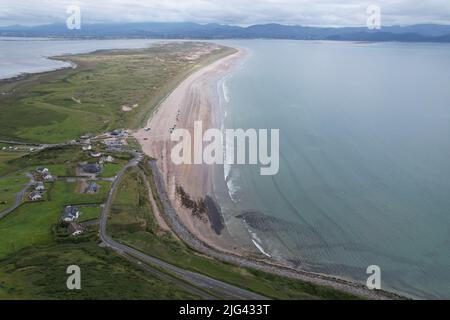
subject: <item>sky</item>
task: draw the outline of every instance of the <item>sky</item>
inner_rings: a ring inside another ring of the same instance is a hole
[[[82,23],[133,22],[181,22],[218,23],[244,26],[248,25],[266,23],[278,23],[292,25],[327,26],[365,26],[368,17],[367,8],[371,5],[377,5],[381,10],[382,25],[406,25],[424,23],[450,24],[450,0],[313,0],[94,0],[0,0],[0,26],[20,24],[25,25],[34,25],[54,23],[65,23],[68,16],[66,11],[68,6],[77,5],[81,10]]]

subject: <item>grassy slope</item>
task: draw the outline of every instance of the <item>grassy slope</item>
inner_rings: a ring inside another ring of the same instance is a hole
[[[29,180],[28,178],[21,174],[14,174],[4,177],[0,177],[0,212],[10,207],[15,203],[16,195],[19,192],[25,187]]]
[[[314,285],[249,269],[243,268],[220,262],[197,253],[189,249],[181,242],[169,234],[159,229],[153,216],[143,181],[136,171],[132,170],[127,173],[120,185],[113,204],[111,217],[108,226],[108,233],[116,239],[148,254],[184,268],[199,272],[235,285],[246,288],[273,298],[284,299],[346,299],[355,298],[350,295],[328,288]]]
[[[99,218],[101,213],[101,208],[100,206],[96,206],[94,207],[82,207],[81,210],[82,213],[80,218],[79,221],[80,222],[84,222],[94,220]]]
[[[26,140],[40,142],[62,142],[78,137],[86,132],[99,133],[119,127],[136,128],[143,124],[157,104],[189,73],[212,60],[230,53],[231,48],[223,48],[210,55],[206,55],[193,61],[184,58],[193,50],[204,48],[206,44],[196,43],[171,43],[138,50],[112,50],[83,55],[59,57],[59,59],[75,61],[79,68],[32,76],[13,84],[6,82],[0,82],[0,91],[12,90],[11,86],[14,86],[15,94],[0,96],[0,137],[7,139]],[[122,105],[136,105],[140,105],[130,112],[122,112]]]
[[[0,262],[0,299],[112,299],[116,300],[133,299],[196,299],[196,297],[142,271],[126,261],[107,250],[100,248],[93,240],[75,244],[71,243],[57,244],[42,248],[29,248],[19,252],[5,260]],[[69,265],[78,265],[81,269],[81,291],[69,291],[66,286],[67,277],[66,270]]]
[[[16,153],[4,152],[0,151],[0,176],[2,176],[10,172],[11,172],[11,168],[8,162],[21,157],[25,154],[21,153]]]

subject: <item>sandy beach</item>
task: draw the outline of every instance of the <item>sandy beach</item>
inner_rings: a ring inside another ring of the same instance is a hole
[[[148,122],[147,127],[150,131],[143,129],[137,131],[134,135],[141,145],[145,154],[157,160],[158,169],[164,179],[168,195],[182,222],[192,234],[209,245],[223,251],[236,253],[240,245],[233,240],[225,226],[220,233],[214,230],[211,220],[203,221],[193,216],[191,210],[183,207],[176,191],[176,187],[180,186],[195,200],[203,199],[207,196],[214,198],[213,189],[213,182],[214,166],[204,165],[174,165],[170,157],[171,151],[174,144],[170,141],[171,129],[176,128],[188,129],[193,135],[194,121],[202,121],[204,130],[211,128],[220,128],[222,117],[222,110],[212,95],[217,93],[212,84],[216,84],[244,56],[245,52],[239,50],[235,53],[225,57],[193,73],[186,79],[164,100]]]

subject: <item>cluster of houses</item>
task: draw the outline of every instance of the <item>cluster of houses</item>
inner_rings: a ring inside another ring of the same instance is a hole
[[[96,159],[96,163],[80,164],[79,165],[83,170],[85,172],[91,174],[99,174],[103,168],[101,166],[106,163],[110,163],[114,162],[114,158],[109,155],[104,155],[103,153],[95,151],[92,146],[91,139],[92,135],[88,134],[80,137],[80,141],[82,145],[82,151],[88,151],[89,156]],[[121,137],[126,135],[126,131],[122,130],[115,130],[108,135],[111,137]],[[112,140],[116,142],[116,139]]]
[[[28,196],[29,200],[34,201],[41,201],[43,198],[43,193],[45,190],[45,186],[43,182],[38,182],[34,185],[33,190]]]
[[[114,158],[110,155],[103,155],[102,153],[98,152],[90,152],[89,155],[93,158],[98,159],[98,162],[99,164],[110,163],[114,162]]]
[[[33,189],[29,194],[27,198],[31,201],[39,201],[43,200],[43,195],[46,189],[43,181],[48,182],[50,182],[54,180],[54,178],[50,172],[49,169],[41,167],[36,168],[36,172],[38,176],[42,181],[39,181],[34,184]]]
[[[84,232],[84,228],[79,224],[75,222],[80,217],[81,213],[81,212],[78,207],[74,206],[68,206],[64,208],[64,209],[62,217],[62,221],[68,224],[67,229],[68,233],[73,236],[77,236],[82,234]]]
[[[123,146],[126,145],[126,138],[128,137],[128,133],[126,130],[120,129],[116,129],[109,133],[109,138],[102,141],[108,148],[108,150],[113,151],[120,151]]]
[[[42,167],[40,167],[36,169],[37,174],[40,175],[41,179],[49,182],[54,180],[54,178],[49,169]]]

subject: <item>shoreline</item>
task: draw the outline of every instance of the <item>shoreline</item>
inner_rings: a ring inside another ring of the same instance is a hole
[[[204,129],[219,127],[222,120],[221,109],[213,103],[210,95],[211,91],[210,83],[215,83],[224,76],[227,72],[244,54],[243,50],[238,51],[217,60],[200,69],[195,71],[179,84],[159,105],[149,120],[146,126],[152,130],[148,132],[142,129],[133,134],[141,145],[145,154],[154,159],[158,159],[158,169],[161,173],[170,199],[179,215],[181,220],[188,230],[200,239],[223,251],[234,252],[240,248],[239,243],[235,243],[226,228],[219,234],[207,223],[193,217],[191,212],[182,205],[177,196],[176,188],[179,186],[188,191],[189,196],[196,200],[203,199],[208,196],[215,200],[213,182],[215,166],[201,165],[187,165],[175,166],[170,160],[171,145],[170,136],[171,128],[184,128],[193,133],[194,121],[203,121]]]
[[[147,128],[151,129],[150,133],[142,129],[136,132],[134,136],[141,145],[144,153],[152,159],[152,167],[154,171],[158,192],[163,202],[166,217],[174,232],[185,242],[194,249],[222,261],[271,273],[297,279],[318,285],[323,285],[369,299],[403,299],[399,294],[383,291],[371,291],[361,284],[328,275],[299,270],[280,264],[276,261],[263,255],[254,243],[249,242],[254,248],[243,248],[241,241],[236,242],[227,229],[225,224],[225,229],[221,234],[217,234],[210,225],[195,218],[190,211],[183,207],[176,192],[177,185],[183,187],[193,199],[203,199],[211,196],[215,201],[214,180],[216,174],[222,174],[223,181],[223,167],[215,165],[211,166],[203,165],[187,165],[175,166],[170,160],[170,152],[173,145],[170,141],[170,129],[175,127],[189,130],[192,135],[194,121],[200,120],[209,127],[220,128],[223,111],[222,106],[212,103],[213,98],[209,96],[211,83],[215,84],[219,83],[245,54],[241,49],[237,52],[220,59],[194,72],[174,89],[160,104],[147,123]],[[252,237],[248,236],[250,242]]]

